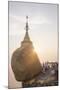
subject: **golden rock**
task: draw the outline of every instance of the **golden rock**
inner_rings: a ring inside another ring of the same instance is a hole
[[[11,63],[12,69],[14,73],[14,75],[17,81],[25,81],[30,80],[40,73],[42,68],[41,64],[37,55],[35,51],[34,50],[33,44],[32,43],[29,37],[28,32],[28,21],[27,19],[26,25],[26,33],[24,39],[21,43],[21,47],[20,47],[13,52]],[[27,18],[28,20],[28,17],[26,17]]]

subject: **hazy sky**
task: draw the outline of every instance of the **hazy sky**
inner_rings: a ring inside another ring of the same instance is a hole
[[[27,14],[29,18],[28,22],[29,20],[29,34],[30,38],[33,43],[35,50],[37,53],[41,62],[50,61],[58,61],[57,58],[57,52],[58,44],[57,46],[58,38],[58,24],[57,26],[58,22],[58,5],[56,4],[45,4],[31,3],[15,2],[11,2],[10,0],[9,5],[9,62],[11,62],[11,58],[13,51],[21,45],[21,41],[23,40],[25,33],[26,16]],[[16,87],[20,86],[20,83],[15,82],[14,75],[12,73],[11,67],[9,64],[9,70],[11,71],[10,74],[10,86],[18,86]],[[12,84],[13,82],[14,84],[14,85]]]

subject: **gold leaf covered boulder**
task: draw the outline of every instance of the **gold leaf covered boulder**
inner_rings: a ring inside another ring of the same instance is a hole
[[[37,55],[35,51],[34,52],[34,48],[28,34],[28,20],[26,23],[26,33],[24,39],[21,44],[21,47],[20,47],[14,51],[14,54],[13,52],[11,63],[12,69],[14,73],[15,77],[17,81],[25,81],[29,80],[33,78],[40,73],[40,72],[42,68],[41,63],[40,63]],[[28,15],[26,18],[28,19]]]

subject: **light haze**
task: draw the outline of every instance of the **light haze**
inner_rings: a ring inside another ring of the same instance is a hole
[[[11,68],[11,60],[12,54],[16,48],[20,47],[21,46],[21,42],[24,38],[25,32],[26,16],[28,15],[29,19],[28,18],[29,23],[28,21],[29,25],[29,34],[30,38],[33,43],[35,50],[37,53],[41,63],[46,62],[46,61],[53,62],[58,61],[57,57],[58,47],[58,5],[56,4],[45,4],[33,3],[21,2],[9,1],[9,87],[21,87],[21,83],[16,81],[14,77],[14,75]]]

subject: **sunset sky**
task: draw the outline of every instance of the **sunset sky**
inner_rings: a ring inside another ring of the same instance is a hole
[[[9,78],[10,76],[9,80],[11,81],[9,81],[11,88],[13,85],[13,87],[15,86],[20,87],[20,83],[16,82],[15,78],[14,77],[13,72],[12,72],[10,64],[11,60],[12,53],[13,53],[15,49],[21,46],[21,42],[23,39],[25,35],[25,30],[26,18],[27,14],[29,18],[28,19],[29,23],[28,21],[29,25],[29,34],[30,38],[33,43],[35,50],[36,51],[41,62],[42,64],[42,62],[51,61],[58,61],[57,58],[58,41],[58,5],[56,4],[46,4],[32,3],[16,2],[11,2],[10,0],[9,5],[9,74],[10,72]]]

